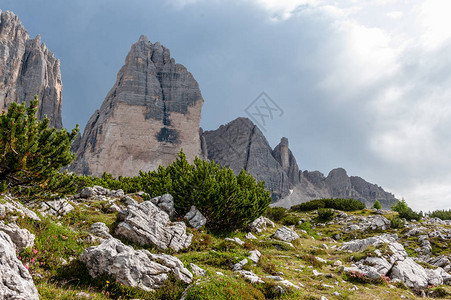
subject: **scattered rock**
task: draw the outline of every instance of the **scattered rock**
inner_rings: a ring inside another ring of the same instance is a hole
[[[4,203],[0,203],[0,217],[4,218],[6,215],[11,214],[18,214],[23,217],[27,217],[36,221],[41,221],[41,220],[37,215],[37,214],[26,207],[21,203],[8,195],[4,195],[3,200],[7,201]]]
[[[93,234],[99,237],[104,239],[108,239],[112,238],[111,234],[109,233],[109,229],[104,223],[100,222],[95,222],[97,223],[92,224],[89,231]]]
[[[294,288],[295,289],[300,290],[303,285],[299,283],[299,285],[296,285],[287,280],[283,280],[277,283],[284,285],[286,287]]]
[[[333,266],[339,267],[342,266],[343,263],[339,260],[336,260],[333,264]]]
[[[131,206],[138,205],[138,202],[131,197],[129,196],[125,196],[121,199],[127,206]]]
[[[50,215],[57,216],[61,216],[65,215],[75,209],[74,208],[66,199],[60,199],[58,200],[50,201],[46,201],[42,202],[41,208],[39,210],[40,213],[45,216]]]
[[[0,231],[4,232],[9,236],[16,247],[18,252],[22,252],[25,248],[29,247],[33,247],[35,238],[35,235],[31,233],[26,229],[22,229],[17,225],[14,223],[5,224],[3,221],[0,221]]]
[[[87,293],[83,292],[80,292],[75,295],[75,296],[77,300],[80,300],[91,299],[91,295]]]
[[[234,242],[242,246],[242,244],[243,246],[245,242],[240,239],[237,237],[233,238],[225,238],[225,242],[226,241]]]
[[[0,231],[0,278],[1,276],[0,285],[0,299],[35,300],[39,300],[39,296],[31,276],[28,271],[17,257],[14,244],[9,236],[4,232]]]
[[[190,263],[190,266],[194,275],[199,276],[206,276],[207,272],[207,271],[192,263]]]
[[[258,262],[261,256],[261,254],[259,250],[253,250],[249,252],[251,253],[250,254],[248,258],[254,263],[255,266]]]
[[[317,277],[318,276],[320,276],[324,274],[317,271],[318,270],[313,269],[312,271],[313,275]]]
[[[172,195],[168,194],[164,194],[164,195],[153,198],[150,201],[153,203],[168,214],[171,220],[173,218],[175,214],[174,201]]]
[[[250,271],[245,270],[241,270],[237,272],[241,275],[241,276],[247,280],[252,283],[264,283],[264,281],[254,273]]]
[[[189,212],[184,216],[184,220],[185,218],[191,226],[197,229],[199,229],[205,225],[207,220],[195,206],[191,206],[191,208]]]
[[[189,247],[192,239],[192,234],[186,235],[186,225],[182,222],[177,222],[171,223],[170,219],[168,214],[149,201],[145,201],[137,205],[130,206],[124,211],[120,212],[120,218],[123,218],[123,221],[119,223],[114,234],[129,240],[141,245],[154,245],[163,250],[170,248],[176,251]]]
[[[135,250],[114,238],[103,241],[100,245],[88,248],[79,257],[80,261],[86,264],[90,275],[95,278],[104,274],[108,274],[124,285],[140,288],[144,290],[149,291],[163,286],[169,275],[169,273],[173,273],[177,279],[181,280],[186,283],[192,283],[192,274],[184,267],[182,262],[178,258],[165,254],[155,255],[146,250]]]
[[[110,194],[110,190],[102,187],[100,186],[94,186],[92,187],[88,187],[83,189],[79,194],[81,198],[89,199],[90,198],[97,196],[109,196]]]
[[[285,242],[290,242],[299,238],[299,235],[294,231],[285,226],[281,226],[283,227],[278,228],[274,234],[274,238],[281,240]]]
[[[252,239],[250,240],[257,239],[251,232],[248,232],[245,237],[247,239]]]
[[[116,198],[120,198],[124,196],[125,194],[123,190],[121,189],[117,190],[111,190],[109,194],[109,197]]]
[[[249,229],[254,232],[260,233],[264,231],[265,231],[267,226],[272,227],[274,228],[275,226],[274,222],[267,218],[262,216],[261,216],[255,220],[249,225]]]
[[[241,270],[244,266],[245,265],[249,262],[248,261],[246,258],[241,261],[233,265],[232,268],[233,271],[237,271]]]

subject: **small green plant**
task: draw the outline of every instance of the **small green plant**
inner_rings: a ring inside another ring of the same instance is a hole
[[[287,216],[288,212],[289,211],[285,208],[281,207],[268,207],[264,215],[268,218],[274,221],[278,222]]]
[[[408,220],[419,220],[423,217],[423,213],[421,212],[418,213],[414,211],[409,207],[404,199],[400,200],[402,201],[399,201],[393,205],[391,207],[392,210],[398,212],[399,217]]]
[[[293,215],[286,215],[281,221],[282,224],[287,226],[296,225],[297,225],[300,220],[297,216]]]
[[[308,233],[307,234],[316,238],[318,238],[318,235],[312,227],[312,224],[308,221],[304,222],[301,223],[296,227],[302,230],[304,230]]]
[[[318,220],[323,221],[328,221],[332,220],[335,213],[333,209],[329,208],[318,208]]]
[[[258,262],[258,266],[262,268],[264,272],[271,275],[275,275],[277,271],[276,268],[276,266],[272,261],[267,255],[262,255],[259,260]]]
[[[377,209],[382,209],[382,206],[380,202],[378,201],[380,200],[376,200],[372,207],[372,208]]]
[[[303,260],[309,265],[319,269],[323,267],[323,263],[318,260],[313,254],[305,254],[301,256],[302,261]]]
[[[401,229],[405,227],[405,223],[404,219],[403,219],[398,216],[394,216],[387,218],[389,219],[391,228],[396,229]]]
[[[429,288],[429,295],[435,298],[444,298],[450,296],[451,296],[451,292],[450,294],[444,287],[431,287],[433,288]]]

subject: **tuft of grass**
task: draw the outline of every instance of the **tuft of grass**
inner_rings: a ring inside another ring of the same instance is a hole
[[[186,300],[220,300],[224,299],[231,300],[261,300],[265,299],[265,295],[259,289],[243,280],[235,277],[217,276],[205,281],[203,281],[195,285],[188,289],[186,297]]]

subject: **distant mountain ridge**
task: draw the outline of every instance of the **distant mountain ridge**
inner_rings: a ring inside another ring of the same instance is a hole
[[[206,143],[204,151],[208,159],[213,160],[220,164],[231,168],[237,173],[242,169],[246,170],[259,180],[264,180],[273,197],[273,206],[287,207],[318,198],[352,198],[360,201],[371,207],[378,199],[384,208],[388,208],[397,201],[393,194],[384,191],[381,187],[370,183],[359,177],[353,176],[349,177],[343,168],[333,169],[326,178],[320,171],[301,171],[289,147],[288,139],[283,136],[279,145],[272,149],[263,134],[253,122],[246,118],[238,118],[229,123],[221,126],[216,130],[210,131],[205,131],[202,135]]]

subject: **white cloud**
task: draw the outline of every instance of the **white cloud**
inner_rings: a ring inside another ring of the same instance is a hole
[[[291,17],[293,13],[298,7],[303,6],[315,6],[322,2],[321,0],[286,0],[282,1],[278,0],[251,0],[253,1],[262,7],[271,14],[271,19],[275,21],[285,20]]]
[[[429,49],[435,49],[451,37],[451,19],[448,14],[451,10],[451,1],[435,0],[429,0],[424,2],[418,7],[420,23],[422,27],[422,32],[423,46]]]
[[[391,11],[386,14],[389,18],[395,19],[399,19],[403,17],[404,15],[405,14],[401,11]]]

